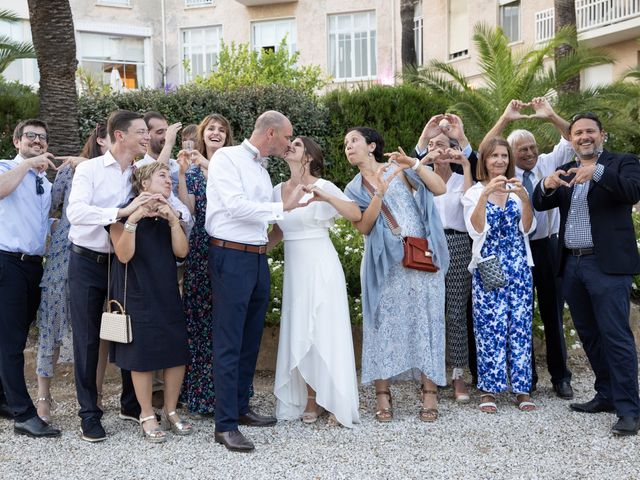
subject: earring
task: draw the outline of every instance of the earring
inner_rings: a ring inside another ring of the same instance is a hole
[[[372,152],[368,152],[368,156],[371,157],[372,156]]]

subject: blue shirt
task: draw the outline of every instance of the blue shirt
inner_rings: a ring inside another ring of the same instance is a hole
[[[51,184],[46,177],[45,171],[37,175],[34,170],[30,169],[12,193],[0,200],[0,217],[2,224],[0,231],[0,250],[31,255],[44,255],[46,239],[49,232],[49,212],[51,204]],[[0,160],[0,176],[17,167],[25,159],[18,155],[12,160]],[[38,195],[36,189],[36,177],[42,178],[43,194]]]

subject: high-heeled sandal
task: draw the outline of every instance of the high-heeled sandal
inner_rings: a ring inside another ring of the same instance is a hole
[[[166,433],[158,426],[154,427],[147,431],[144,427],[145,423],[153,420],[157,420],[155,414],[139,419],[142,436],[149,442],[152,443],[161,443],[166,441]]]
[[[482,412],[486,413],[493,414],[497,413],[497,406],[495,402],[495,395],[491,393],[482,393],[480,396],[481,403],[479,404],[479,408]],[[484,400],[490,400],[488,401],[482,401]]]
[[[466,384],[464,380],[464,373],[462,368],[453,368],[452,377],[452,384],[454,391],[454,398],[457,403],[466,403],[470,401],[470,398]],[[459,392],[457,387],[460,383],[462,386],[462,391]]]
[[[304,423],[309,424],[315,423],[317,420],[325,411],[323,407],[316,404],[317,408],[313,411],[304,411],[301,417],[301,419]],[[308,400],[315,400],[316,396],[308,396]]]
[[[389,400],[389,407],[381,408],[375,412],[375,417],[378,422],[384,423],[391,422],[393,418],[392,401],[391,393],[388,389],[384,391],[376,391],[376,397],[382,395],[386,395]]]
[[[49,414],[39,415],[40,419],[46,423],[50,424],[52,419],[51,415],[51,411],[53,411],[54,407],[54,401],[50,395],[46,397],[40,397],[35,400],[34,405],[37,408],[40,403],[46,402],[47,406],[48,406]]]
[[[426,408],[422,405],[419,411],[419,419],[424,422],[433,422],[437,420],[439,412],[437,408]],[[421,402],[425,403],[424,400],[425,395],[435,395],[437,401],[437,390],[426,390],[423,384],[421,387]]]
[[[165,430],[171,430],[174,434],[182,436],[186,436],[192,434],[194,430],[193,426],[189,422],[184,421],[180,418],[175,410],[168,413],[163,409],[162,412],[162,428]],[[177,420],[171,422],[171,417],[175,417]]]

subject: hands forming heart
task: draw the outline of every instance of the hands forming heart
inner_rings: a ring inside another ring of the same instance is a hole
[[[521,119],[538,119],[547,120],[554,114],[553,110],[546,97],[535,97],[529,102],[525,102],[515,99],[510,101],[503,114],[506,119],[511,121]],[[532,108],[535,112],[532,114],[525,114],[521,111],[527,108]]]

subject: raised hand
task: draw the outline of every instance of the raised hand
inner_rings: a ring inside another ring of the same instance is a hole
[[[404,169],[413,167],[415,165],[416,159],[408,156],[400,146],[398,146],[398,151],[383,154],[388,157],[389,157],[390,161],[398,165],[399,169]]]
[[[445,114],[438,114],[432,117],[431,117],[424,127],[420,137],[420,140],[426,144],[430,139],[442,133],[442,130],[439,124],[441,120],[445,119]]]
[[[533,115],[529,115],[529,118],[534,118],[546,120],[550,119],[555,113],[549,102],[546,97],[536,97],[531,100],[531,105],[535,112]]]
[[[544,178],[543,185],[546,190],[554,190],[560,187],[569,187],[572,185],[560,177],[569,175],[567,171],[561,170],[556,170],[550,175]]]
[[[531,106],[530,103],[526,103],[519,100],[514,99],[508,104],[502,116],[507,120],[512,121],[522,119],[526,119],[530,117],[520,112],[525,108]]]
[[[444,156],[437,162],[459,164],[464,168],[470,165],[469,161],[462,151],[458,149],[454,148],[449,148],[444,152]]]
[[[445,118],[449,123],[448,128],[442,131],[450,138],[456,140],[460,143],[467,142],[466,136],[465,136],[463,123],[460,117],[454,114],[446,113]]]
[[[55,159],[62,162],[56,170],[60,170],[67,165],[70,165],[74,171],[78,164],[88,159],[84,157],[68,156],[56,156]]]
[[[184,174],[188,170],[191,165],[191,151],[180,150],[177,157],[176,161],[178,162],[180,169],[179,171],[180,175]]]
[[[591,165],[587,165],[579,167],[575,167],[571,168],[567,171],[567,175],[576,174],[573,178],[569,183],[569,185],[580,184],[586,183],[588,181],[592,180],[596,169],[596,164]]]
[[[173,147],[175,145],[178,131],[182,128],[182,122],[177,122],[172,124],[167,127],[165,138],[165,144],[169,144]]]
[[[305,192],[306,185],[298,184],[294,189],[292,193],[288,196],[286,201],[283,204],[283,211],[290,211],[294,209],[299,207],[306,206],[308,202],[303,202],[301,205],[300,201],[307,192]]]
[[[429,151],[427,155],[421,159],[421,163],[424,165],[434,164],[438,164],[446,161],[447,159],[446,150],[441,148],[437,148]]]
[[[529,201],[528,197],[528,193],[524,187],[521,181],[514,177],[515,178],[507,179],[507,183],[512,187],[507,190],[511,193],[514,193],[520,198],[522,202]]]
[[[42,155],[35,156],[25,160],[30,169],[31,168],[37,171],[40,173],[50,168],[57,170],[57,168],[52,160],[55,158],[53,154],[48,152],[41,154]]]
[[[505,176],[499,175],[489,181],[483,190],[483,194],[488,198],[491,194],[496,193],[509,193],[510,189],[507,189],[506,185],[508,180]]]

